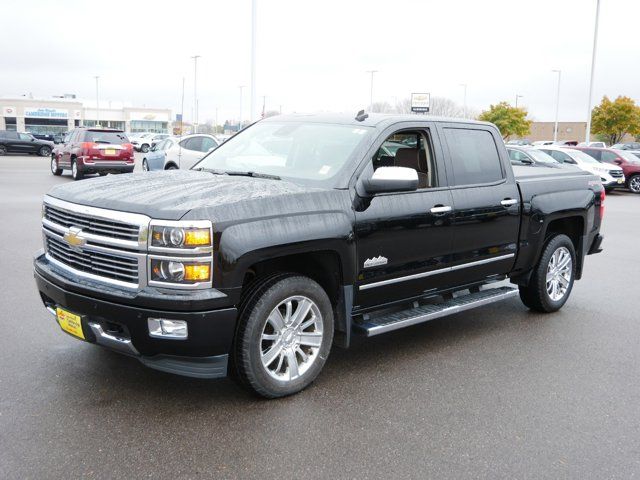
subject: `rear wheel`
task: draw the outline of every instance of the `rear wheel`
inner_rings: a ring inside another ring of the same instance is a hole
[[[310,278],[302,276],[277,276],[253,290],[240,310],[238,331],[236,335],[233,360],[238,378],[243,385],[259,395],[269,398],[280,397],[296,393],[310,385],[322,369],[330,351],[333,338],[333,313],[331,303],[324,289]]]
[[[166,170],[175,170],[179,168],[175,165],[172,164],[168,166],[167,165]]]
[[[42,146],[38,151],[38,155],[44,157],[48,157],[50,154],[51,156],[51,148],[47,146]]]
[[[6,147],[4,145],[0,145],[0,156],[6,155],[7,151]]]
[[[58,166],[58,162],[55,156],[51,155],[51,163],[50,165],[52,174],[56,176],[60,176],[62,174],[63,170]]]
[[[148,144],[144,144],[141,146],[141,150],[143,153],[147,153],[149,150],[149,146]]]
[[[528,285],[519,287],[520,298],[526,306],[533,310],[541,312],[551,312],[559,310],[566,302],[571,292],[574,281],[576,268],[576,260],[574,245],[570,238],[562,234],[553,236],[549,239],[538,262]]]
[[[73,158],[71,168],[72,174],[72,178],[75,180],[81,180],[84,176],[81,170],[80,170],[76,160],[74,159]]]
[[[630,191],[636,194],[640,194],[640,175],[638,174],[631,176],[630,179],[629,178],[627,185]]]

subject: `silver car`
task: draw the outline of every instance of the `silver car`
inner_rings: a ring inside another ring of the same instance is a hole
[[[152,148],[143,159],[142,166],[143,170],[148,171],[179,169],[189,169],[205,155],[219,146],[219,142],[212,135],[204,134],[193,134],[181,137],[170,137],[163,140]]]

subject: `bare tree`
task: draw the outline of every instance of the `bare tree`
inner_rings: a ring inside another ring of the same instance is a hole
[[[440,116],[456,118],[461,118],[465,117],[465,109],[454,101],[448,98],[432,96],[430,100],[430,115]],[[405,98],[399,101],[398,101],[395,107],[395,113],[404,114],[411,113],[411,98]],[[466,115],[467,118],[477,118],[478,112],[472,109],[467,108]]]
[[[394,110],[392,106],[387,102],[374,102],[371,107],[371,112],[374,113],[394,113]]]

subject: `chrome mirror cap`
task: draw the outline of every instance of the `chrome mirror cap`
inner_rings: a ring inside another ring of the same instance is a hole
[[[416,190],[419,182],[418,175],[415,169],[403,167],[378,167],[370,178],[364,182],[364,188],[369,193],[378,193]]]

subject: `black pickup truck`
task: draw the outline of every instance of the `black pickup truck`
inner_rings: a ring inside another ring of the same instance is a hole
[[[42,217],[44,248],[34,257],[35,277],[41,298],[64,331],[79,338],[134,356],[151,368],[205,379],[231,375],[261,396],[276,397],[294,393],[309,385],[322,369],[332,346],[348,347],[354,335],[373,336],[519,295],[527,308],[549,313],[563,307],[582,272],[585,255],[600,252],[604,194],[600,179],[580,170],[530,166],[512,167],[499,132],[493,124],[419,116],[369,116],[361,112],[357,116],[333,115],[278,116],[257,122],[206,156],[191,170],[113,176],[55,187],[44,198]]]

